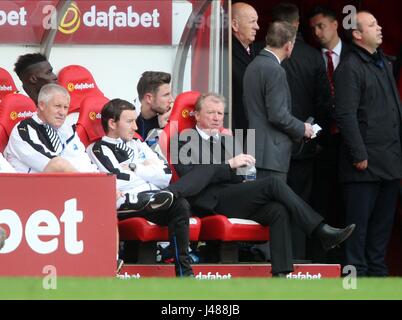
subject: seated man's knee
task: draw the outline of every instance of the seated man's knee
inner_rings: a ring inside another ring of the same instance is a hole
[[[267,209],[272,218],[272,220],[277,221],[282,221],[289,220],[289,214],[287,208],[282,204],[278,202],[272,202],[268,207]]]
[[[172,208],[173,214],[176,215],[180,215],[190,219],[191,215],[191,207],[187,200],[185,198],[179,197],[180,198],[175,198],[173,207]]]

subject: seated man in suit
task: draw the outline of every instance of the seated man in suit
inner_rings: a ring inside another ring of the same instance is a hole
[[[178,150],[173,150],[171,142],[171,157],[178,160],[174,165],[177,172],[181,176],[180,180],[192,176],[193,189],[197,184],[200,192],[191,194],[188,199],[195,213],[207,215],[219,212],[231,218],[251,219],[261,224],[270,226],[272,269],[273,276],[283,276],[293,271],[290,225],[290,216],[300,226],[305,233],[311,236],[317,236],[321,241],[324,248],[328,250],[336,246],[349,237],[355,226],[351,225],[343,229],[333,228],[323,222],[323,218],[294,193],[281,179],[275,176],[248,182],[243,182],[243,177],[237,174],[238,169],[256,164],[253,156],[241,153],[235,156],[231,149],[233,142],[230,137],[223,136],[218,132],[223,125],[225,103],[224,98],[216,94],[210,93],[201,95],[196,104],[195,111],[196,129],[189,132],[182,132],[178,138]],[[182,195],[173,185],[168,188],[176,195]],[[204,174],[209,171],[209,175]]]
[[[127,211],[119,212],[119,219],[131,217],[142,217],[159,225],[167,225],[171,244],[172,255],[175,259],[176,276],[193,276],[188,250],[189,242],[189,219],[191,215],[190,206],[186,200],[180,197],[173,200],[173,194],[166,190],[160,190],[168,186],[172,175],[170,170],[158,156],[145,143],[133,137],[137,129],[135,108],[130,102],[120,99],[113,99],[104,106],[101,113],[102,125],[106,135],[87,149],[91,158],[101,171],[116,174],[118,190],[127,195],[127,202],[130,197],[137,198],[144,194],[154,194],[145,210],[132,211],[129,206]]]

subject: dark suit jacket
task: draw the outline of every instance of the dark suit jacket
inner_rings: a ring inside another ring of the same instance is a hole
[[[258,45],[250,44],[250,55],[247,51],[237,38],[234,35],[232,38],[232,117],[232,128],[235,129],[244,129],[244,130],[248,128],[248,123],[245,115],[243,101],[243,79],[244,73],[248,65],[255,57],[258,53],[259,48]]]
[[[243,182],[243,177],[236,174],[236,171],[231,169],[229,164],[225,163],[227,160],[232,158],[235,153],[232,152],[231,148],[227,149],[224,145],[234,145],[233,137],[222,136],[219,142],[212,144],[208,141],[202,139],[197,132],[197,134],[188,135],[185,141],[178,141],[180,155],[177,164],[174,164],[174,167],[179,176],[181,177],[191,172],[195,173],[195,177],[191,180],[194,184],[198,183],[201,179],[197,179],[197,169],[201,166],[205,166],[214,171],[213,178],[208,186],[204,187],[197,195],[187,198],[197,216],[201,216],[213,214],[218,200],[217,194],[222,189],[232,184]],[[181,137],[186,136],[182,132]]]
[[[372,55],[364,49],[354,45],[352,50],[339,67],[335,75],[335,117],[342,136],[342,142],[340,156],[340,178],[341,182],[387,180],[400,179],[402,175],[402,148],[401,144],[402,136],[401,130],[402,110],[399,95],[392,75],[391,64],[378,49],[379,55]],[[352,164],[368,159],[368,168],[363,171],[357,171]]]
[[[291,57],[282,62],[282,66],[286,71],[292,98],[292,114],[298,119],[304,122],[311,116],[314,117],[316,123],[325,129],[329,126],[330,112],[329,114],[331,100],[329,83],[326,71],[326,67],[321,55],[316,49],[306,44],[299,33]],[[316,153],[316,145],[317,139],[313,139],[304,144],[302,152],[291,157],[297,159],[312,158]],[[295,150],[300,150],[300,144],[295,144]]]
[[[244,99],[246,114],[249,121],[249,129],[256,129],[256,164],[257,168],[268,169],[284,173],[288,172],[293,141],[302,140],[305,130],[304,123],[296,118],[291,113],[291,97],[285,70],[283,69],[274,55],[266,50],[262,50],[258,56],[250,63],[245,72],[243,83],[244,91]]]

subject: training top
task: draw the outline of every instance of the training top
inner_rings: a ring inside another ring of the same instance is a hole
[[[49,161],[56,157],[61,157],[67,160],[80,172],[98,172],[97,168],[91,161],[85,151],[85,147],[79,138],[75,131],[75,126],[71,126],[64,124],[59,128],[55,130],[54,136],[50,136],[45,123],[36,115],[22,121],[14,127],[11,133],[9,141],[4,153],[6,160],[15,168],[17,172],[28,173],[43,172]],[[54,145],[55,138],[59,140],[60,145],[57,149]]]

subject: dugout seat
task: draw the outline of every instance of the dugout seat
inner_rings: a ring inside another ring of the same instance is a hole
[[[243,219],[230,219],[223,215],[216,214],[214,215],[205,217],[201,219],[201,226],[200,241],[206,241],[212,250],[208,250],[208,255],[213,262],[222,262],[227,263],[238,262],[238,242],[265,242],[269,240],[269,228],[261,225],[254,221]],[[195,104],[201,93],[194,91],[189,91],[178,95],[175,101],[169,121],[163,132],[159,138],[161,149],[164,153],[169,163],[171,163],[170,144],[170,138],[178,132],[195,127],[195,121],[194,112]],[[171,168],[174,175],[173,181],[178,178],[177,174],[171,164]],[[222,128],[222,134],[228,134],[232,133],[228,129]]]
[[[156,258],[157,242],[164,241],[169,241],[168,234],[168,227],[157,225],[143,218],[136,217],[134,218],[129,218],[125,220],[119,221],[119,233],[120,241],[125,241],[124,252],[125,250],[125,262],[132,260],[138,263],[156,263]],[[201,228],[201,224],[200,219],[196,217],[192,217],[189,222],[190,230],[189,237],[190,241],[198,241]]]
[[[3,152],[7,144],[12,130],[16,124],[23,120],[32,116],[36,111],[36,106],[32,99],[24,95],[15,93],[6,95],[0,103],[0,152]]]
[[[0,67],[0,101],[8,94],[16,92],[17,90],[16,86],[12,77],[8,71]]]
[[[105,134],[101,122],[101,113],[103,106],[110,100],[103,96],[91,96],[84,99],[81,104],[81,108],[76,126],[76,131],[81,141],[86,147],[90,144],[102,138]]]
[[[61,69],[58,74],[58,80],[59,84],[67,89],[70,95],[71,99],[68,118],[67,116],[66,122],[72,125],[76,123],[79,117],[80,107],[81,109],[81,104],[85,98],[93,96],[104,96],[103,92],[99,89],[97,85],[93,76],[89,70],[82,66],[78,65],[70,65]]]

